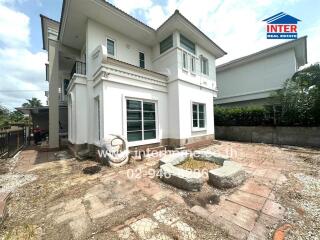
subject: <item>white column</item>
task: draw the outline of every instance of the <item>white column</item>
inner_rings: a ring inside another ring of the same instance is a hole
[[[60,85],[59,76],[59,43],[53,40],[49,40],[49,46],[48,50],[49,62],[49,148],[59,148],[59,89]]]

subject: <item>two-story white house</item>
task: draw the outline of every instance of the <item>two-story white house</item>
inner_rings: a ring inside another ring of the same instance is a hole
[[[68,104],[68,141],[76,149],[93,146],[108,134],[120,134],[126,137],[130,146],[161,145],[178,146],[214,139],[214,99],[217,95],[215,60],[226,54],[222,49],[177,11],[155,30],[103,0],[64,0],[60,23],[55,23],[59,30],[56,35],[52,34],[49,23],[54,24],[51,19],[42,16],[44,45],[48,51],[49,107],[49,145],[54,148],[59,146],[59,133],[58,112],[60,98]]]

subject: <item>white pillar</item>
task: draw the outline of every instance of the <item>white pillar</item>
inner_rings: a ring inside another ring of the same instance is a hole
[[[48,56],[49,62],[49,148],[59,148],[59,89],[60,85],[59,76],[59,43],[53,40],[49,40]]]

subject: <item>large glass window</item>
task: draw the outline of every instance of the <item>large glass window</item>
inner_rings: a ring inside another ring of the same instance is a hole
[[[107,53],[110,55],[115,56],[115,42],[113,40],[109,39],[107,39]]]
[[[193,128],[205,128],[205,105],[203,104],[197,103],[193,103],[192,106],[192,124]]]
[[[166,51],[172,47],[173,47],[173,35],[171,35],[165,39],[164,40],[160,42],[160,54],[161,54]]]
[[[201,72],[206,75],[209,75],[209,66],[208,59],[204,57],[201,57]]]
[[[127,138],[129,142],[136,141],[146,140],[151,139],[156,139],[156,133],[157,129],[156,122],[156,116],[155,103],[141,100],[127,100]]]
[[[195,44],[191,41],[181,34],[180,35],[180,43],[181,47],[190,52],[194,54],[195,54]]]

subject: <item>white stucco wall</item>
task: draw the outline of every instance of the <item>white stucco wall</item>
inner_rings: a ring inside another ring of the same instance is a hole
[[[101,44],[106,45],[107,37],[115,41],[115,59],[126,62],[139,67],[139,52],[144,52],[145,56],[145,69],[151,69],[151,48],[136,41],[132,39],[128,36],[122,34],[113,29],[89,19],[87,23],[87,56],[90,56],[95,48]],[[90,62],[88,68],[89,77],[92,74],[90,66]]]
[[[182,139],[198,136],[214,134],[214,119],[213,108],[214,94],[212,90],[208,90],[188,83],[183,81],[178,81],[179,110],[179,117],[180,121],[179,138]],[[200,131],[192,129],[192,103],[198,103],[205,104],[206,120],[206,128]]]
[[[149,100],[156,102],[157,114],[157,124],[158,128],[157,139],[149,142],[157,142],[161,139],[164,139],[168,137],[168,102],[167,93],[140,88],[132,86],[115,83],[113,82],[105,81],[103,84],[103,95],[104,93],[103,101],[104,109],[103,107],[104,121],[104,134],[122,134],[126,137],[126,107],[125,102],[127,98]],[[116,78],[116,76],[112,76],[110,77]]]
[[[293,49],[285,51],[273,55],[230,68],[223,71],[217,72],[217,77],[218,97],[215,103],[227,103],[239,101],[243,101],[256,99],[269,97],[271,92],[282,87],[284,81],[292,76],[296,70],[296,64],[295,53]]]

